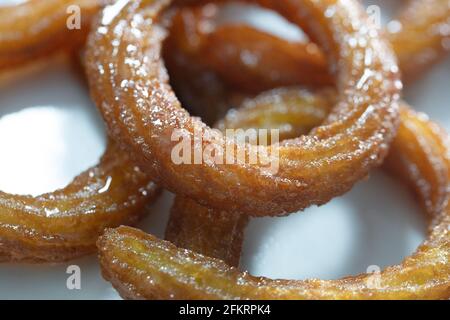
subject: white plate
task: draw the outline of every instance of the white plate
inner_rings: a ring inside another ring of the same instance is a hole
[[[369,180],[357,184],[351,192],[320,208],[313,208],[286,218],[253,220],[247,231],[242,266],[254,274],[280,278],[299,279],[314,277],[329,279],[364,272],[374,266],[383,267],[400,262],[404,257],[412,253],[425,236],[425,221],[414,199],[403,186],[382,172],[376,171]],[[105,134],[101,120],[90,100],[84,85],[63,62],[53,62],[40,72],[5,83],[0,83],[0,144],[0,190],[25,194],[38,194],[62,187],[80,172],[97,162],[105,146]],[[108,283],[101,278],[96,257],[92,256],[66,264],[55,266],[43,266],[12,264],[0,264],[0,299],[114,299],[119,297]],[[450,58],[435,67],[418,82],[405,91],[406,100],[450,130]],[[172,198],[167,192],[156,203],[152,214],[140,226],[145,230],[159,236],[163,235]],[[69,290],[65,284],[69,276],[66,272],[69,265],[78,265],[81,270],[81,290]],[[384,16],[391,16],[389,1],[365,1],[370,4],[381,4]],[[259,24],[275,26],[278,22],[267,17],[256,19]],[[278,32],[293,37],[299,36],[280,27]],[[8,2],[14,2],[19,0],[0,0],[0,4]]]

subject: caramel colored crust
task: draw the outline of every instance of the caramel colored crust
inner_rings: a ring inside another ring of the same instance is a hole
[[[170,38],[178,48],[190,56],[192,60],[201,63],[217,73],[227,84],[240,90],[244,89],[251,92],[258,92],[279,87],[297,85],[317,86],[334,84],[334,80],[329,74],[325,58],[314,43],[292,43],[245,25],[227,24],[218,25],[217,17],[220,7],[210,5],[202,7],[182,7],[174,18]],[[385,33],[397,55],[404,80],[408,81],[417,78],[428,67],[437,61],[450,50],[450,4],[448,0],[414,0],[407,2],[406,7],[397,18],[389,23]]]
[[[35,197],[10,194],[0,191],[0,261],[15,261],[33,263],[53,263],[65,261],[96,252],[96,240],[103,232],[105,228],[136,223],[141,217],[148,213],[147,204],[157,197],[160,190],[126,153],[119,149],[117,144],[110,142],[99,164],[80,174],[65,188]],[[48,16],[49,24],[42,23],[43,27],[35,41],[46,47],[42,41],[46,37],[51,37],[52,29],[66,29],[59,25],[69,1],[30,1],[23,5],[0,10],[0,16],[10,11],[14,17],[21,16],[15,22],[25,26],[27,22],[43,19],[40,14],[48,13],[47,9],[54,9],[55,16]],[[18,54],[14,63],[23,64],[32,56]],[[82,6],[82,12],[87,5],[94,7],[94,1],[69,2]],[[29,54],[27,43],[15,42],[20,49]],[[1,31],[0,43],[6,39],[13,40],[8,34]],[[0,28],[15,20],[0,20]],[[2,62],[1,54],[7,51],[0,45],[0,69]],[[54,44],[60,49],[64,42]],[[44,52],[39,49],[36,53],[40,55]],[[5,74],[5,81],[12,75]],[[91,16],[82,16],[87,21]],[[18,32],[16,41],[21,39]],[[65,41],[72,41],[69,36]],[[56,22],[55,26],[50,22]],[[19,77],[24,75],[19,73]]]
[[[250,129],[254,128],[261,129],[278,129],[279,137],[281,141],[294,138],[303,134],[307,134],[315,127],[321,124],[332,109],[337,98],[335,89],[329,88],[317,90],[313,92],[300,87],[288,87],[275,89],[264,92],[252,98],[248,98],[243,101],[238,109],[230,109],[222,119],[216,123],[216,127],[223,132],[227,129]]]
[[[444,55],[450,51],[450,0],[409,0],[408,4],[386,32],[388,37],[399,60],[399,64],[403,73],[405,79],[416,78],[430,65],[437,61]]]
[[[31,0],[24,3],[0,8],[0,69],[9,68],[47,55],[62,49],[67,50],[76,49],[83,45],[90,29],[91,21],[100,8],[112,1],[108,0]],[[78,14],[79,9],[80,28],[70,29],[68,25],[72,27],[74,13]]]
[[[170,57],[176,52],[181,51],[186,55],[188,60],[197,65],[202,65],[215,71],[227,84],[235,89],[250,92],[258,92],[274,88],[295,85],[321,86],[334,84],[334,78],[327,72],[327,61],[316,44],[292,43],[255,29],[246,25],[222,24],[218,25],[218,15],[221,6],[208,6],[202,7],[187,7],[179,9],[172,22],[167,42],[172,43],[172,51],[165,55]]]
[[[155,238],[140,231],[125,227],[109,231],[99,240],[100,256],[104,276],[112,282],[124,298],[169,299],[342,299],[445,299],[450,297],[450,269],[448,261],[450,249],[448,195],[449,167],[447,135],[436,125],[405,107],[401,113],[401,124],[398,136],[394,142],[387,166],[415,188],[432,220],[429,237],[413,256],[409,257],[400,265],[388,268],[379,275],[361,275],[334,281],[311,280],[299,281],[273,280],[253,277],[229,266],[237,264],[236,250],[232,249],[241,243],[243,226],[239,229],[234,215],[220,215],[223,229],[216,233],[214,212],[188,199],[178,198],[174,208],[167,236],[184,247],[201,252],[205,255],[178,248],[172,244]],[[261,95],[252,103],[248,100],[244,109],[231,112],[220,125],[225,128],[269,127],[286,128],[282,134],[283,138],[296,137],[298,130],[306,131],[323,121],[327,108],[333,99],[318,97],[293,89],[284,89]],[[316,112],[299,107],[296,103],[303,107],[310,103],[312,108],[317,101],[323,101]],[[221,242],[223,233],[237,236],[229,238],[228,246]],[[227,260],[228,264],[207,255]],[[273,104],[276,98],[283,104]],[[176,233],[183,233],[178,238]],[[272,120],[270,114],[276,115]]]
[[[105,228],[134,223],[148,211],[146,205],[159,194],[159,189],[135,163],[114,144],[110,144],[105,154],[99,164],[78,176],[73,182],[63,189],[36,197],[15,195],[0,192],[0,260],[38,263],[61,262],[92,253],[96,251],[95,241]],[[79,0],[75,1],[57,0],[36,1],[32,0],[22,4],[0,8],[0,69],[9,68],[26,63],[59,50],[77,49],[84,44],[93,17],[109,0]],[[79,29],[70,30],[67,25],[72,15],[79,13],[81,25]]]
[[[302,134],[306,134],[313,128],[321,123],[332,108],[336,95],[335,91],[331,89],[324,89],[315,94],[303,89],[295,88],[282,88],[273,90],[263,93],[252,99],[245,100],[239,109],[229,111],[224,119],[215,126],[223,132],[227,129],[239,128],[243,129],[262,128],[279,130],[279,138],[283,140],[297,137]],[[236,212],[220,211],[205,207],[190,199],[181,196],[177,196],[173,205],[166,232],[166,239],[179,247],[202,253],[202,254],[222,260],[229,265],[237,267],[240,260],[244,231],[249,219],[246,215],[242,215]]]
[[[111,143],[99,164],[76,177],[66,188],[36,197],[15,195],[0,192],[0,254],[5,256],[2,260],[34,262],[60,262],[91,253],[96,251],[95,242],[105,228],[118,226],[124,224],[133,224],[141,217],[148,212],[146,205],[159,194],[159,190],[141,170],[130,160],[128,156]]]
[[[179,196],[177,196],[171,210],[171,214],[166,231],[166,239],[177,246],[194,251],[203,253],[204,255],[220,259],[232,266],[239,266],[245,228],[249,220],[248,216],[233,212],[219,211],[207,208],[190,199]]]
[[[327,90],[314,94],[302,89],[290,88],[273,90],[262,94],[251,100],[246,101],[239,110],[231,110],[220,124],[219,128],[280,128],[280,139],[288,139],[298,135],[298,130],[310,130],[321,123],[325,118],[333,103],[333,90]],[[447,169],[441,160],[436,161],[429,148],[430,141],[439,145],[445,150],[445,133],[441,133],[439,127],[427,121],[417,121],[416,125],[424,126],[427,130],[418,133],[412,126],[407,130],[408,122],[402,123],[396,140],[384,168],[398,176],[415,188],[425,209],[431,216],[440,214],[448,196],[445,186],[447,182]],[[169,220],[169,230],[177,230],[177,232],[167,232],[166,239],[170,241],[179,247],[188,249],[210,257],[222,260],[232,266],[238,266],[240,255],[233,248],[242,247],[244,227],[240,227],[231,213],[219,212],[202,206],[194,201],[178,197]],[[217,217],[226,217],[230,217],[228,221],[220,220],[222,227],[218,233]],[[226,239],[233,247],[219,242],[222,238]],[[421,134],[426,135],[426,139],[419,139]],[[418,152],[418,146],[427,152]],[[428,172],[427,177],[422,176],[422,172]],[[421,169],[415,171],[414,166]],[[429,130],[435,134],[428,134]],[[410,143],[405,141],[415,141]]]
[[[191,198],[210,207],[232,211],[239,210],[253,216],[282,215],[316,204],[322,204],[347,191],[358,181],[367,175],[370,169],[380,164],[396,131],[398,121],[399,75],[393,54],[372,25],[368,25],[364,9],[355,1],[339,1],[333,0],[263,1],[257,2],[278,11],[291,21],[300,25],[326,51],[333,71],[339,65],[339,100],[324,124],[306,136],[284,142],[279,148],[279,170],[275,174],[262,165],[214,164],[207,162],[197,165],[175,165],[172,159],[172,151],[179,141],[172,141],[173,132],[181,132],[192,141],[196,131],[203,134],[203,151],[207,146],[225,150],[244,149],[246,154],[258,153],[258,147],[247,144],[236,144],[234,140],[218,135],[198,119],[190,117],[180,104],[168,83],[168,77],[161,58],[161,44],[166,30],[157,22],[161,12],[170,2],[162,0],[138,0],[120,3],[118,13],[113,19],[101,18],[90,38],[87,55],[87,67],[93,96],[107,123],[111,135],[125,147],[129,147],[143,156],[145,168],[161,185],[174,192]],[[267,147],[267,154],[273,154],[274,147]],[[355,47],[349,39],[357,39]],[[325,14],[330,12],[334,8],[333,15]]]
[[[160,240],[139,230],[125,227],[107,231],[98,242],[101,263],[104,277],[109,280],[124,298],[155,299],[446,299],[450,298],[450,209],[448,203],[449,164],[448,151],[448,137],[438,126],[405,107],[401,113],[401,125],[388,162],[390,168],[401,169],[397,174],[417,191],[431,219],[429,236],[413,255],[405,259],[402,264],[389,267],[379,274],[364,274],[332,281],[316,280],[297,281],[277,280],[255,277],[231,267],[224,262],[192,251],[178,248],[171,243]],[[214,252],[213,246],[218,244],[212,225],[204,224],[204,228],[196,230],[205,234],[204,244],[208,238],[211,247],[202,245],[208,253]]]

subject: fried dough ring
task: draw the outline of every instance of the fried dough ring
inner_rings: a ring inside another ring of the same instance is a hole
[[[212,4],[202,7],[185,7],[180,9],[173,19],[169,41],[172,50],[166,56],[173,56],[179,49],[198,65],[207,65],[216,72],[229,84],[238,84],[239,90],[244,88],[248,91],[257,91],[286,84],[303,83],[301,79],[292,80],[293,70],[304,70],[302,66],[305,61],[303,54],[308,56],[307,45],[291,43],[244,25],[217,25],[218,6]],[[306,133],[324,120],[332,105],[334,92],[327,90],[317,94],[295,88],[268,91],[253,99],[246,101],[238,111],[232,110],[217,126],[222,131],[228,128],[275,128],[279,130],[281,140],[294,138]],[[242,228],[235,228],[239,224],[246,225],[248,217],[230,214],[231,218],[227,221],[222,220],[228,213],[201,206],[193,200],[177,195],[166,233],[166,239],[178,246],[220,259],[233,266],[238,266],[240,255],[235,254],[237,248],[242,246]],[[424,14],[419,10],[414,12],[423,14],[419,20],[413,19],[409,22],[403,18],[403,29],[397,34],[398,38],[392,43],[400,50],[406,46],[396,45],[401,41],[412,44],[421,42],[425,39],[420,33],[418,42],[411,34],[415,27],[417,32],[418,26],[423,26],[435,15],[435,25],[444,21],[446,13],[441,6],[429,8],[429,1],[421,2],[427,9]],[[221,229],[224,241],[217,245],[214,235],[220,227],[213,227],[217,216],[228,230]],[[325,71],[324,58],[317,54],[316,48],[311,42],[313,54],[308,55],[313,66],[317,66],[321,60]],[[243,51],[260,62],[249,66],[242,57]],[[430,39],[431,43],[438,43],[445,38],[435,33],[435,37]],[[177,65],[170,74],[176,74],[177,69],[183,69],[182,74],[187,69]],[[411,59],[413,50],[402,50],[409,53],[410,57],[399,59],[407,61]],[[276,61],[278,70],[271,70],[272,60]],[[411,16],[411,7],[419,5],[413,1],[407,11]],[[306,85],[317,85],[314,78]],[[409,33],[409,37],[401,38],[402,32]],[[193,73],[189,72],[184,77],[192,77]],[[416,55],[420,47],[416,46]]]
[[[228,128],[254,129],[252,128],[279,129],[279,139],[283,140],[297,137],[302,134],[306,134],[313,128],[322,122],[331,109],[336,99],[336,92],[331,89],[325,89],[315,94],[303,89],[295,88],[280,88],[263,93],[254,98],[245,100],[238,110],[231,109],[224,119],[217,123],[215,127],[223,132]],[[165,238],[177,246],[197,252],[222,260],[232,266],[239,267],[240,254],[243,242],[244,230],[249,221],[249,217],[238,212],[219,211],[203,206],[188,198],[181,196],[176,196],[166,230]]]
[[[437,61],[450,51],[450,0],[408,0],[408,5],[401,13],[394,22],[401,27],[400,31],[396,28],[386,30],[388,37],[399,60],[399,65],[402,70],[404,79],[415,78],[425,69],[430,65]]]
[[[333,88],[326,88],[313,91],[297,87],[287,87],[270,90],[262,93],[253,98],[246,98],[238,109],[231,109],[227,113],[221,120],[216,123],[215,127],[222,131],[238,128],[247,129],[255,128],[262,129],[278,129],[280,140],[292,139],[303,134],[307,134],[315,127],[319,125],[324,121],[331,110],[337,99],[336,92]]]
[[[369,170],[381,162],[396,131],[398,116],[398,101],[401,84],[394,56],[383,40],[378,37],[375,27],[367,24],[365,12],[356,1],[338,1],[334,0],[260,1],[262,5],[272,7],[292,21],[304,27],[313,39],[320,43],[330,57],[330,66],[339,67],[338,80],[340,91],[339,101],[324,125],[317,128],[310,135],[284,142],[278,149],[280,164],[278,174],[271,174],[261,165],[219,164],[204,163],[197,165],[175,165],[171,157],[171,152],[178,142],[172,141],[172,134],[177,131],[194,141],[194,132],[201,132],[203,136],[203,149],[213,146],[217,149],[244,149],[247,154],[258,152],[260,148],[246,144],[236,144],[234,140],[216,134],[198,119],[193,119],[182,107],[168,84],[168,77],[160,56],[164,29],[158,22],[161,12],[170,2],[163,0],[139,0],[116,3],[117,15],[110,19],[104,13],[91,37],[86,59],[91,91],[108,125],[110,134],[125,147],[129,147],[142,156],[146,169],[161,185],[174,192],[194,199],[202,204],[219,209],[237,210],[257,216],[282,215],[316,204],[322,204],[350,189],[354,183],[367,175]],[[352,47],[348,42],[352,37],[365,46]],[[270,155],[275,146],[265,148]],[[324,14],[334,8],[334,15]],[[302,8],[300,16],[299,4]]]
[[[218,15],[221,6],[209,4],[203,7],[181,7],[173,17],[167,42],[171,48],[165,55],[165,62],[173,60],[175,55],[180,55],[180,51],[187,56],[187,61],[193,61],[198,66],[202,65],[214,71],[231,87],[235,89],[255,93],[275,88],[302,84],[313,87],[329,85],[334,85],[335,79],[329,73],[326,59],[323,55],[318,46],[313,43],[298,43],[290,42],[243,24],[218,24]],[[168,66],[171,76],[176,73],[171,70],[178,70],[169,63]]]
[[[0,191],[0,261],[14,261],[36,263],[61,262],[96,252],[96,240],[103,232],[105,228],[128,224],[133,224],[150,211],[145,207],[160,194],[160,190],[140,168],[131,157],[120,149],[116,143],[110,141],[103,156],[97,165],[85,171],[79,175],[65,188],[37,196],[7,194]]]
[[[243,24],[218,24],[217,17],[220,7],[211,4],[201,7],[181,7],[174,18],[169,39],[173,47],[177,47],[189,56],[191,60],[202,64],[214,71],[229,85],[241,90],[252,92],[259,92],[274,88],[301,84],[314,87],[334,84],[334,79],[328,71],[326,59],[314,43],[296,43],[287,41]],[[403,80],[408,81],[415,78],[430,65],[439,60],[450,48],[450,3],[446,0],[411,0],[396,20],[392,20],[385,32],[399,60],[399,65],[403,75]]]
[[[90,29],[91,20],[101,7],[112,1],[110,0],[47,0],[43,1],[35,0],[31,0],[24,3],[4,7],[0,7],[0,69],[9,68],[30,61],[35,58],[42,57],[52,53],[57,50],[64,49],[78,48],[83,44]],[[80,29],[69,29],[67,26],[67,21],[73,11],[68,11],[73,6],[77,6],[80,10]]]
[[[74,179],[68,186],[63,189],[36,197],[8,194],[0,191],[0,255],[4,256],[2,260],[33,262],[61,262],[92,253],[96,251],[95,243],[105,228],[134,223],[148,212],[146,205],[159,194],[159,189],[130,159],[128,155],[122,151],[114,144],[110,143],[100,162],[94,167],[87,170]]]
[[[281,140],[297,137],[299,133],[307,132],[322,122],[333,105],[335,93],[332,89],[326,89],[316,93],[294,87],[292,88],[282,88],[265,92],[252,99],[246,100],[238,110],[231,109],[222,121],[218,122],[217,127],[222,130],[233,128],[247,129],[254,128],[279,129]],[[178,246],[212,257],[225,261],[229,265],[238,266],[240,255],[232,248],[242,248],[243,226],[239,227],[239,221],[247,221],[246,215],[229,214],[229,220],[223,220],[227,216],[227,212],[222,212],[205,207],[188,198],[177,196],[171,213],[166,232],[166,239]],[[215,239],[219,228],[224,240],[220,247],[217,243],[219,239]],[[223,226],[221,230],[215,221],[220,221]],[[218,216],[221,220],[216,220]]]
[[[220,260],[187,250],[178,248],[170,242],[160,240],[139,230],[125,227],[107,231],[98,241],[102,272],[124,298],[169,299],[446,299],[450,298],[450,206],[448,200],[449,192],[450,166],[448,137],[442,130],[423,115],[404,107],[401,110],[401,125],[388,160],[388,167],[416,190],[431,220],[429,236],[413,255],[407,258],[399,265],[389,267],[377,275],[365,274],[329,281],[315,279],[302,281],[272,280],[243,273]],[[228,245],[224,245],[219,237],[227,231],[214,232],[217,228],[215,219],[214,212],[207,213],[204,208],[192,201],[181,199],[178,208],[193,216],[182,216],[190,227],[184,237],[188,245],[202,251],[235,261],[237,253],[230,244],[235,240],[234,247],[239,247],[242,240],[242,230],[234,216],[225,214],[220,217],[230,218],[223,225],[231,236]],[[188,241],[189,231],[196,234],[194,239]],[[192,204],[186,209],[183,204]]]

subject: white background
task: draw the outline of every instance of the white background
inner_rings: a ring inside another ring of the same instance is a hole
[[[314,207],[286,218],[253,220],[247,231],[242,263],[242,268],[250,270],[253,274],[279,278],[302,279],[313,277],[332,279],[351,274],[365,272],[369,266],[376,265],[382,268],[388,265],[398,263],[413,251],[424,238],[426,229],[425,220],[412,196],[403,186],[381,171],[375,171],[369,180],[357,184],[351,192],[320,208]],[[35,195],[65,186],[76,175],[97,162],[105,147],[105,134],[102,122],[90,99],[84,83],[70,69],[68,65],[60,61],[52,61],[39,69],[24,76],[8,76],[0,82],[0,191]],[[114,299],[119,297],[108,283],[101,278],[96,258],[92,256],[58,266],[38,265],[0,264],[0,299]],[[425,112],[450,131],[450,59],[446,59],[413,85],[408,87],[405,93],[405,99],[418,110]],[[173,195],[166,193],[156,203],[152,214],[140,225],[144,230],[162,237]],[[81,290],[67,290],[66,285],[66,268],[73,263],[81,267]],[[277,19],[264,15],[252,19],[256,24],[271,27],[278,26]],[[385,18],[393,14],[390,1],[364,1],[380,5]],[[278,28],[278,33],[291,38],[299,36],[295,31]],[[0,4],[11,3],[18,0],[0,0]],[[231,10],[234,17],[237,10]]]

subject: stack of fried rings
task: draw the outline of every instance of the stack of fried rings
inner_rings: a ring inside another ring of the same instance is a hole
[[[159,194],[159,189],[139,166],[135,164],[127,153],[121,151],[116,143],[110,141],[106,151],[98,164],[82,173],[63,189],[35,197],[9,194],[0,191],[0,260],[38,263],[49,262],[61,262],[95,252],[97,239],[107,227],[114,227],[126,224],[133,224],[147,212],[146,206]],[[87,34],[89,29],[86,25],[72,35],[65,26],[66,6],[74,1],[36,1],[13,7],[9,7],[0,10],[1,47],[0,52],[0,69],[28,62],[32,58],[44,55],[63,46],[67,50],[66,42],[77,41],[82,34]],[[92,15],[99,6],[92,1],[78,1],[74,3],[82,6],[84,13]],[[49,9],[54,10],[47,18],[50,23],[44,23],[43,15],[48,14]],[[71,36],[66,37],[64,32]]]
[[[239,143],[214,131],[197,118],[192,118],[182,106],[168,84],[168,77],[161,58],[161,47],[165,32],[161,16],[170,1],[141,0],[116,3],[124,6],[113,19],[101,18],[88,43],[86,63],[93,98],[103,115],[111,136],[123,146],[140,155],[144,166],[158,184],[175,193],[189,197],[204,205],[259,216],[280,216],[317,204],[322,204],[346,192],[358,181],[367,176],[370,170],[382,162],[398,127],[398,102],[401,86],[395,58],[388,46],[378,35],[377,27],[367,23],[365,12],[356,1],[342,3],[334,1],[262,1],[261,5],[270,6],[301,26],[328,50],[331,65],[338,69],[339,100],[322,125],[315,128],[311,134],[284,141],[275,153],[272,146],[262,147]],[[182,135],[187,140],[196,141],[201,134],[200,149],[230,150],[237,154],[247,154],[247,158],[263,154],[272,155],[279,152],[279,170],[275,175],[263,164],[250,165],[229,162],[222,164],[203,161],[199,164],[176,164],[172,159],[172,152],[178,142],[173,139],[173,133]],[[325,12],[332,4],[336,13],[331,17]],[[320,21],[323,31],[319,32],[316,26]],[[359,43],[355,46],[348,39],[354,39]],[[296,10],[296,5],[301,5],[302,11]],[[364,59],[369,51],[370,59]]]
[[[107,23],[100,23],[89,44],[88,65],[92,91],[111,130],[119,134],[123,144],[145,156],[143,162],[161,184],[179,194],[167,235],[184,247],[190,247],[198,252],[178,248],[173,244],[157,239],[138,230],[125,227],[109,231],[99,240],[100,258],[104,274],[125,298],[195,299],[222,298],[228,299],[369,298],[448,298],[450,286],[449,254],[448,165],[446,136],[439,128],[413,112],[404,104],[400,110],[400,130],[391,150],[390,166],[415,188],[422,198],[424,206],[433,218],[430,236],[414,255],[406,259],[401,265],[388,268],[379,275],[378,283],[374,285],[369,274],[333,281],[290,281],[256,278],[240,272],[220,259],[236,264],[247,214],[262,215],[284,214],[291,204],[297,209],[315,203],[322,203],[332,194],[344,191],[321,189],[326,195],[316,193],[314,199],[304,197],[306,190],[283,184],[286,180],[304,183],[315,191],[315,182],[307,179],[309,175],[289,169],[291,163],[303,163],[296,171],[320,169],[314,172],[314,178],[323,184],[329,176],[346,174],[345,165],[333,167],[333,152],[340,146],[343,133],[359,134],[357,123],[367,125],[373,111],[382,122],[392,120],[395,112],[392,107],[396,102],[396,67],[391,64],[387,47],[383,46],[370,26],[359,24],[360,8],[356,3],[328,1],[293,1],[279,2],[264,1],[260,3],[280,12],[292,21],[301,24],[330,56],[331,69],[342,68],[337,75],[339,93],[332,94],[335,105],[324,124],[312,130],[312,140],[292,139],[283,141],[280,147],[282,156],[290,157],[288,162],[281,161],[280,178],[268,175],[271,182],[289,195],[271,189],[253,168],[244,167],[239,170],[209,164],[193,168],[172,166],[165,149],[172,146],[167,135],[177,128],[189,136],[198,128],[207,136],[213,136],[209,128],[188,116],[182,108],[167,83],[168,77],[161,60],[161,43],[165,30],[157,19],[165,4],[159,1],[137,1],[124,5],[116,17]],[[248,123],[249,114],[271,126],[271,114],[278,106],[263,99],[262,107],[256,100],[251,111],[245,110],[229,118],[226,126],[242,127],[241,119]],[[284,96],[296,105],[287,116],[292,127],[306,126],[292,110],[303,109],[301,102],[316,101],[315,95],[304,100],[304,95],[288,91],[272,93],[279,96]],[[390,126],[386,126],[381,131],[364,129],[366,140],[359,140],[380,157],[373,134],[383,138],[385,145]],[[337,153],[334,157],[351,161],[363,153],[354,150],[341,158]],[[251,196],[246,188],[247,179],[255,185],[257,196]],[[380,102],[379,92],[388,93],[389,107]],[[210,194],[210,190],[218,190],[230,203]],[[328,166],[324,166],[311,150],[328,159]],[[374,81],[378,76],[391,78],[391,84]],[[390,65],[388,69],[374,70],[381,61]],[[219,179],[214,170],[222,170],[222,178],[215,184],[213,178]],[[319,20],[322,34],[313,33]],[[239,195],[228,191],[235,186],[237,181]],[[301,10],[294,10],[297,3],[302,5]],[[260,190],[276,193],[272,197]],[[184,188],[185,179],[192,189]],[[354,163],[362,166],[367,159]],[[381,91],[371,89],[380,84]],[[242,196],[251,204],[242,203]],[[113,57],[107,56],[107,52],[114,52]],[[358,55],[352,51],[364,50]],[[311,111],[315,106],[306,104]],[[278,203],[280,199],[291,203]],[[324,118],[318,117],[316,125]],[[302,162],[305,153],[308,160]],[[327,171],[323,181],[321,174]],[[199,204],[208,204],[209,209]],[[217,139],[206,142],[217,143]]]
[[[247,217],[243,214],[264,215],[280,215],[315,204],[320,204],[345,191],[382,161],[388,146],[395,134],[399,111],[397,105],[400,88],[395,60],[374,27],[367,23],[360,6],[354,0],[343,3],[332,1],[258,1],[263,5],[276,10],[303,27],[314,41],[320,44],[329,57],[330,74],[336,77],[338,92],[327,92],[331,100],[309,92],[285,90],[267,93],[266,97],[278,95],[277,99],[254,100],[253,108],[245,108],[234,123],[227,118],[227,125],[240,127],[253,123],[264,123],[270,126],[289,123],[295,132],[284,132],[284,138],[295,138],[298,131],[307,130],[321,122],[324,109],[331,111],[324,124],[314,129],[310,135],[282,142],[282,168],[279,176],[268,175],[263,168],[231,166],[172,166],[166,150],[171,150],[170,131],[180,129],[189,136],[198,128],[206,135],[211,130],[197,120],[191,119],[180,106],[167,83],[167,75],[160,59],[160,49],[165,30],[158,17],[169,1],[121,1],[105,9],[88,45],[87,69],[93,95],[109,126],[111,136],[123,146],[139,154],[142,168],[164,186],[196,201],[180,198],[174,210],[184,213],[182,219],[193,219],[192,226],[216,213],[223,223],[214,230],[209,226],[200,229],[198,244],[190,244],[198,251],[237,264],[242,233]],[[428,212],[434,216],[430,238],[414,256],[405,260],[402,266],[389,268],[381,274],[380,283],[374,288],[367,280],[367,275],[336,281],[276,281],[255,278],[242,274],[218,260],[183,250],[132,229],[122,228],[107,232],[99,242],[101,260],[105,274],[125,297],[168,298],[449,298],[449,271],[447,266],[449,246],[447,202],[448,164],[445,136],[439,129],[403,106],[400,110],[400,131],[392,146],[389,162],[416,186]],[[281,97],[295,106],[287,119],[271,116],[279,111],[275,102]],[[301,121],[303,107],[309,110],[308,123]],[[231,144],[236,149],[242,147],[224,139],[217,144]],[[316,100],[321,102],[320,113],[314,113]],[[244,145],[246,152],[252,153],[254,146]],[[197,202],[207,205],[214,209],[201,208]],[[338,185],[330,186],[332,181],[343,181]],[[261,191],[253,195],[255,186]],[[297,4],[302,5],[300,11],[295,9]],[[221,238],[221,232],[229,238]]]

